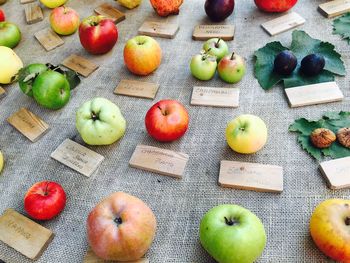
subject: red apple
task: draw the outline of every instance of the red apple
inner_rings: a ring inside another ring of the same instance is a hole
[[[79,15],[76,11],[71,8],[63,6],[55,8],[51,11],[50,18],[50,23],[53,30],[57,33],[61,35],[69,35],[74,33],[78,29],[80,22]]]
[[[91,16],[84,19],[80,25],[79,29],[79,33],[80,41],[83,46],[86,50],[92,54],[102,54],[106,53],[112,49],[117,41],[118,37],[118,32],[117,28],[114,23],[113,20],[106,18],[102,16]]]
[[[128,40],[124,48],[124,60],[125,64],[130,71],[135,74],[144,76],[149,74],[156,70],[159,66],[161,62],[162,55],[162,51],[157,41],[151,37],[145,36],[137,36]]]
[[[267,12],[284,12],[290,9],[296,4],[298,0],[255,0],[255,3],[260,10]]]
[[[155,139],[159,141],[166,142],[174,141],[178,139],[184,135],[188,128],[189,122],[189,116],[187,111],[183,105],[179,102],[174,100],[161,100],[152,106],[148,111],[145,118],[145,122],[146,128],[149,134]]]
[[[49,181],[43,181],[35,184],[29,189],[24,198],[24,207],[27,213],[33,218],[39,220],[47,220],[51,219],[56,216],[64,209],[66,202],[66,195],[64,190],[61,185],[55,182]]]
[[[156,229],[156,219],[151,209],[140,199],[131,195],[121,192],[116,192],[107,197],[94,207],[90,213],[87,220],[87,232],[89,244],[96,255],[104,260],[127,261],[133,261],[141,258],[148,250],[154,238]]]
[[[5,15],[2,9],[0,9],[0,22],[6,21],[5,20]]]

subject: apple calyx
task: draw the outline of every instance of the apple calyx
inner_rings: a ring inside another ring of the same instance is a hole
[[[216,62],[216,57],[211,55],[210,53],[209,55],[209,53],[211,49],[210,47],[207,51],[203,50],[201,52],[202,57],[201,60],[204,61],[208,59],[208,60],[213,61],[215,60]]]
[[[226,224],[230,226],[232,226],[238,224],[240,223],[237,221],[237,220],[233,218],[229,218],[229,219],[226,217],[224,217],[225,221]]]
[[[167,116],[168,114],[168,112],[160,107],[159,105],[158,108],[161,112],[163,116]]]
[[[344,221],[346,226],[349,226],[350,224],[350,217],[348,216],[347,216]]]
[[[122,218],[120,217],[116,217],[113,221],[116,223],[117,227],[123,223]]]
[[[97,112],[96,114],[93,110],[91,113],[91,119],[94,121],[99,120],[99,116]]]

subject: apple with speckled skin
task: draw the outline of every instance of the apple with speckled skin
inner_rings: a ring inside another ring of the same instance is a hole
[[[50,19],[50,24],[53,30],[57,33],[61,35],[70,35],[74,33],[75,33],[79,26],[80,22],[79,14],[73,9],[65,6],[61,6],[56,8],[51,11],[49,21]]]
[[[246,72],[246,67],[244,59],[240,56],[235,54],[236,53],[232,53],[231,55],[226,56],[220,60],[220,61],[217,68],[219,76],[222,80],[228,83],[233,84],[237,83],[242,80]]]

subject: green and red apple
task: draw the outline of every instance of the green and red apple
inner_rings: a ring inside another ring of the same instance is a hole
[[[205,42],[203,46],[203,50],[208,54],[216,57],[218,62],[225,56],[229,53],[228,47],[225,41],[220,38],[211,38]]]
[[[5,47],[13,48],[17,46],[21,39],[21,32],[18,27],[18,26],[12,23],[5,21],[4,22],[0,22],[0,46],[7,46]]]
[[[40,0],[41,3],[45,6],[52,9],[53,8],[55,8],[61,6],[67,2],[69,0]]]
[[[193,76],[198,79],[204,81],[212,79],[214,76],[216,71],[217,65],[216,57],[211,55],[207,53],[202,53],[204,54],[199,54],[192,57],[190,64],[190,70]]]
[[[231,149],[239,153],[246,154],[251,154],[256,152],[263,148],[267,141],[267,136],[268,134],[266,125],[262,119],[257,116],[252,115],[248,114],[244,114],[237,117],[228,123],[226,130],[226,138],[227,142]]]
[[[104,98],[95,98],[84,103],[78,110],[76,114],[76,127],[85,143],[92,145],[108,145],[113,143],[120,139],[124,135],[126,128],[126,121],[123,116],[118,106],[112,102]]]
[[[242,79],[246,72],[246,67],[244,59],[241,56],[237,55],[234,52],[230,55],[226,56],[220,60],[219,64],[218,65],[218,73],[221,79],[226,82],[231,84],[238,83]]]
[[[79,26],[80,22],[79,14],[73,9],[65,6],[60,6],[62,7],[57,7],[52,10],[49,17],[51,28],[57,33],[61,35],[71,35],[71,34],[75,33]]]
[[[238,205],[225,204],[217,206],[211,209],[205,214],[200,223],[200,241],[204,249],[219,263],[253,263],[262,253],[266,244],[266,235],[264,227],[260,219],[252,212]]]
[[[12,82],[16,79],[16,76],[19,71],[23,66],[23,64],[21,60],[12,49],[5,46],[0,46],[0,84],[8,84]]]

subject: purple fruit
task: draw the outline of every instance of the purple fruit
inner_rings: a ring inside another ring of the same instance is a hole
[[[308,76],[315,76],[319,74],[324,69],[325,65],[325,60],[323,56],[318,54],[310,54],[303,58],[302,62],[301,63],[301,72]]]
[[[206,13],[211,20],[217,22],[225,20],[227,17],[231,15],[234,9],[234,0],[206,0],[205,5],[205,9]]]
[[[282,75],[290,75],[295,69],[297,65],[297,59],[293,53],[294,52],[288,51],[290,50],[286,50],[281,52],[275,57],[274,64],[274,71]]]

